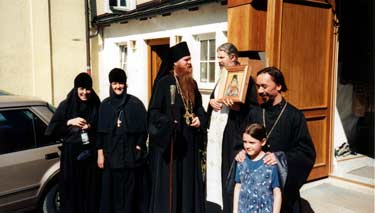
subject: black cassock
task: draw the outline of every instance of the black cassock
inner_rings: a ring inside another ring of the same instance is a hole
[[[159,80],[155,86],[148,113],[149,114],[150,157],[152,176],[152,188],[150,206],[150,213],[169,213],[170,183],[170,161],[171,139],[173,130],[172,123],[173,118],[171,104],[170,85],[176,85],[175,78],[171,75],[167,75]],[[176,126],[176,139],[173,145],[173,210],[174,213],[199,213],[204,212],[204,203],[203,186],[201,168],[201,163],[199,153],[199,147],[202,142],[202,129],[187,126],[184,119],[185,109],[180,95],[176,93],[176,99],[174,109],[176,119],[178,122]],[[194,114],[199,117],[201,124],[204,124],[205,112],[202,103],[200,92],[196,89],[195,104],[193,108]]]
[[[50,122],[45,134],[54,139],[63,139],[61,150],[60,163],[60,171],[59,186],[61,206],[60,207],[60,212],[67,213],[97,213],[99,208],[98,204],[100,193],[100,172],[97,166],[97,153],[95,145],[95,132],[97,124],[98,108],[99,108],[100,100],[92,90],[89,101],[82,102],[77,95],[77,88],[73,88],[65,100],[61,102],[55,112]],[[84,118],[91,126],[88,133],[90,144],[82,145],[81,132],[80,127],[72,126],[67,127],[67,120],[77,117]]]
[[[207,211],[211,213],[218,212],[232,213],[233,201],[233,193],[227,192],[225,189],[225,181],[228,175],[232,161],[238,152],[243,149],[241,125],[246,118],[246,116],[251,108],[255,105],[258,105],[256,89],[254,80],[250,78],[248,87],[246,95],[245,103],[240,105],[240,111],[230,110],[228,114],[227,124],[226,124],[223,135],[222,148],[222,173],[222,188],[223,202],[224,208],[222,212],[219,205],[211,203],[206,204]],[[208,116],[207,124],[208,128],[210,124],[210,120],[213,108],[208,104],[207,112]],[[211,94],[210,99],[215,99],[215,90],[218,88],[215,88]]]
[[[105,160],[104,162],[103,183],[100,212],[106,213],[125,212],[129,212],[146,213],[148,208],[149,186],[146,162],[147,149],[146,145],[147,133],[147,112],[142,102],[134,96],[127,94],[117,96],[113,95],[102,102],[99,113],[98,132],[98,138],[97,143],[98,149],[103,149]],[[137,144],[141,150],[136,149]]]
[[[271,152],[283,151],[286,155],[288,167],[288,173],[285,187],[283,191],[283,195],[282,212],[300,212],[300,197],[299,190],[306,181],[309,174],[314,164],[316,155],[314,146],[308,130],[306,121],[302,112],[289,103],[288,103],[283,114],[269,136],[267,143]],[[282,102],[274,106],[266,105],[254,108],[249,112],[247,124],[256,123],[263,124],[263,115],[262,110],[265,109],[265,120],[267,133],[269,133],[279,114],[286,103],[286,102],[283,98]]]

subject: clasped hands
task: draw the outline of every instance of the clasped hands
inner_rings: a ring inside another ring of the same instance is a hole
[[[69,119],[67,122],[68,127],[70,125],[81,127],[79,128],[83,129],[88,129],[90,128],[90,124],[84,119],[80,117],[75,117],[77,118]]]

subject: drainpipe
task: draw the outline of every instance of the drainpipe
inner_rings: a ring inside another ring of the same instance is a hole
[[[54,105],[55,105],[55,93],[54,74],[54,69],[53,50],[53,45],[52,30],[52,26],[51,7],[51,0],[48,0],[47,5],[48,3],[48,20],[49,36],[49,40],[50,62],[50,72],[51,90],[51,104]]]
[[[89,19],[89,15],[88,0],[84,0],[85,12],[85,16],[86,34],[86,38],[85,36],[86,42],[86,71],[90,76],[91,74],[91,65],[90,44],[90,30]]]

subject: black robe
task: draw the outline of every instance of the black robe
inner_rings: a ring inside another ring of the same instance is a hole
[[[104,165],[102,194],[100,212],[106,213],[119,212],[136,212],[143,213],[147,212],[148,207],[149,187],[146,163],[147,151],[146,143],[147,135],[147,112],[142,102],[137,98],[129,94],[124,94],[119,96],[113,95],[102,102],[99,112],[98,133],[97,148],[103,150],[105,160]],[[118,119],[122,120],[118,127]],[[136,149],[136,146],[141,147],[141,150]]]
[[[67,213],[86,213],[98,212],[99,207],[98,204],[100,192],[100,171],[97,166],[97,152],[95,146],[95,139],[98,111],[100,101],[94,91],[91,91],[90,97],[88,101],[82,102],[77,95],[77,88],[73,88],[66,99],[60,103],[51,120],[45,134],[52,139],[62,139],[62,143],[60,161],[60,169],[59,188],[61,205],[60,212]],[[67,126],[67,120],[78,117],[84,118],[92,127],[87,131],[90,143],[85,145],[82,144],[81,133],[81,129],[76,126]]]
[[[152,177],[152,187],[150,205],[150,213],[164,213],[169,212],[170,186],[170,161],[171,139],[174,131],[176,134],[176,139],[173,144],[173,213],[199,213],[204,212],[204,202],[203,187],[199,149],[202,142],[202,129],[187,126],[183,117],[185,110],[181,96],[176,93],[176,99],[174,109],[171,108],[171,104],[170,85],[176,85],[175,78],[171,75],[167,75],[160,79],[155,86],[152,99],[149,106],[149,110],[150,158]],[[195,105],[193,109],[194,114],[199,117],[202,126],[204,126],[205,112],[202,103],[200,91],[196,90]],[[173,112],[177,121],[175,128],[172,128]]]
[[[300,212],[299,206],[300,198],[299,190],[306,181],[309,174],[314,164],[316,156],[314,145],[311,138],[308,130],[306,121],[302,112],[289,103],[288,103],[284,112],[278,122],[269,136],[267,143],[270,152],[282,151],[286,154],[288,171],[286,183],[283,192],[282,212]],[[262,109],[265,109],[265,119],[267,132],[269,133],[278,116],[286,102],[284,99],[280,103],[274,106],[264,105],[261,107],[254,107],[249,113],[246,124],[257,123],[263,124]]]
[[[223,207],[224,207],[222,212],[219,205],[209,202],[206,203],[207,212],[213,213],[217,212],[221,212],[232,213],[233,203],[233,193],[228,192],[225,189],[225,181],[227,178],[233,160],[237,153],[243,148],[242,139],[241,125],[246,117],[249,111],[254,105],[258,105],[257,98],[256,88],[254,80],[250,78],[248,87],[246,95],[245,103],[240,105],[240,111],[232,110],[229,111],[227,123],[225,127],[223,135],[222,148],[222,185]],[[213,108],[208,104],[207,112],[208,116],[207,122],[207,126],[209,129],[211,115]],[[211,94],[210,99],[214,99],[216,87]]]

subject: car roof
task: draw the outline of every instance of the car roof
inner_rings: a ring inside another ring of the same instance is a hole
[[[47,105],[47,102],[44,101],[35,97],[24,96],[12,95],[8,95],[4,96],[0,96],[0,108],[12,107],[27,106],[39,106],[43,105],[43,106]]]
[[[4,90],[1,90],[0,88],[0,96],[5,95],[12,95],[12,94]]]

